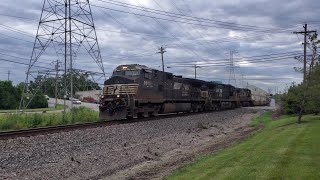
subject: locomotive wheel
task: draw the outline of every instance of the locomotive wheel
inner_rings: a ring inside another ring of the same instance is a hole
[[[157,111],[156,110],[152,112],[151,111],[150,116],[151,116],[155,117],[159,115]]]
[[[137,118],[142,118],[143,117],[143,113],[142,112],[138,112],[140,113],[137,113]]]
[[[144,112],[143,111],[142,116],[145,118],[149,117],[149,112]]]

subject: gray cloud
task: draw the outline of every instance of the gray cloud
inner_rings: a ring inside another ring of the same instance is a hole
[[[111,75],[112,71],[117,65],[133,63],[144,64],[159,69],[161,64],[160,55],[156,53],[159,46],[163,45],[167,47],[167,52],[164,56],[167,66],[182,64],[188,61],[203,62],[210,60],[229,59],[228,50],[236,50],[235,58],[296,51],[302,51],[301,41],[303,36],[292,35],[291,31],[302,30],[302,22],[310,22],[310,28],[318,30],[320,22],[316,20],[320,10],[320,4],[315,0],[296,0],[292,1],[286,0],[249,0],[217,1],[205,0],[201,1],[181,0],[170,1],[148,0],[128,0],[123,2],[186,15],[254,26],[273,28],[286,28],[284,33],[265,33],[253,31],[236,31],[217,25],[210,27],[195,25],[152,19],[99,8],[92,6],[92,10],[105,69],[107,75]],[[293,67],[301,66],[298,61],[291,58],[280,60],[254,63],[247,65],[236,63],[240,67],[235,70],[238,84],[242,84],[242,73],[244,78],[244,83],[249,82],[265,89],[277,86],[282,89],[293,81],[300,82],[302,75],[293,71]],[[10,0],[3,0],[0,10],[0,16],[1,24],[32,34],[36,32],[43,1],[33,0],[26,1]],[[22,59],[1,55],[2,58],[27,63],[32,51],[32,43],[26,41],[35,41],[32,37],[0,27],[0,52],[4,54],[26,58]],[[198,78],[206,80],[220,80],[228,84],[229,68],[222,66],[209,66],[198,69]],[[12,72],[12,80],[16,83],[24,81],[27,66],[3,62],[0,68],[0,76],[2,80],[7,78],[6,73],[9,68]],[[98,67],[82,49],[76,58],[75,67],[81,69],[93,71],[99,71]],[[95,0],[90,2],[95,5],[136,13],[180,21],[184,20],[157,15],[121,7]],[[50,63],[58,58],[53,49],[49,49],[39,60],[39,66],[54,67]],[[194,67],[174,67],[166,70],[192,79],[194,75]],[[33,21],[20,18],[8,17],[2,15],[9,15],[32,19]],[[199,22],[191,22],[197,24]]]

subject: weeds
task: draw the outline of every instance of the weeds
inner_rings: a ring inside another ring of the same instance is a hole
[[[96,112],[90,109],[84,107],[80,107],[78,108],[74,108],[70,111],[65,113],[66,114],[60,113],[45,113],[39,114],[41,113],[27,114],[12,114],[0,115],[0,131],[7,130],[15,130],[29,128],[43,127],[48,126],[52,126],[70,124],[80,123],[87,122],[94,122],[99,121],[98,112]]]

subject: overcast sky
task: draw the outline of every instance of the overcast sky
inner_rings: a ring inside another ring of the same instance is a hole
[[[309,30],[319,30],[320,24],[319,16],[320,12],[320,3],[316,0],[226,0],[222,1],[202,0],[195,1],[187,0],[127,0],[123,1],[105,0],[91,0],[91,7],[105,71],[107,76],[111,75],[114,68],[121,64],[141,64],[161,70],[161,55],[156,53],[161,45],[167,49],[164,55],[166,70],[175,74],[191,78],[195,77],[193,65],[197,64],[197,78],[209,81],[221,81],[229,84],[230,67],[228,63],[230,56],[230,51],[234,51],[233,57],[235,66],[234,71],[237,86],[241,86],[247,83],[261,87],[266,90],[277,87],[280,91],[293,82],[299,83],[302,79],[302,74],[295,72],[293,67],[299,67],[303,65],[292,57],[303,53],[302,35],[293,34],[292,31],[303,31],[303,23],[308,23]],[[43,1],[37,0],[22,1],[18,0],[2,0],[0,7],[0,53],[1,58],[0,75],[0,80],[6,80],[8,71],[10,70],[10,78],[15,84],[24,81],[28,63],[33,49],[33,45],[39,22]],[[101,72],[95,62],[85,51],[79,50],[74,64],[74,68],[90,71]],[[54,67],[52,62],[60,58],[54,52],[56,47],[50,46],[34,65],[50,68]],[[144,8],[156,9],[157,14],[148,12]],[[162,11],[167,11],[174,14],[170,15]],[[8,61],[15,61],[23,64],[12,63]],[[134,9],[126,6],[135,7]]]

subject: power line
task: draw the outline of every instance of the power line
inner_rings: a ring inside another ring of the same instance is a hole
[[[249,61],[250,64],[261,63],[266,63],[274,61],[281,60],[289,59],[289,58],[293,59],[293,57],[291,56],[282,56],[284,57],[280,57],[271,59],[254,59],[251,61]],[[230,63],[226,62],[224,63],[209,63],[201,64],[197,64],[197,66],[206,67],[212,66],[216,66],[229,67]],[[174,66],[178,65],[185,67],[189,67],[195,65],[191,63],[189,64],[183,63],[169,64],[171,63],[167,64],[171,66],[173,65]],[[241,63],[241,61],[236,61],[239,62]],[[241,64],[240,65],[241,67]]]
[[[163,28],[175,39],[181,43],[178,43],[182,45],[181,46],[185,47],[188,51],[199,57],[201,57],[201,55],[200,55],[191,49],[187,48],[188,47],[184,45],[179,38],[175,37],[177,36],[168,30],[170,29],[165,25],[160,23],[158,19],[154,17],[152,19]],[[160,33],[157,29],[158,28],[154,28],[150,25],[145,22],[146,21],[141,20],[139,16],[137,16],[142,22],[151,27],[156,31]],[[144,8],[140,3],[136,1],[139,5],[140,7],[144,9]]]
[[[0,58],[0,61],[4,61],[13,63],[23,65],[29,66],[29,64],[15,61],[6,59]],[[34,67],[36,67],[46,69],[52,70],[52,68],[42,67],[44,66],[38,66],[34,65]]]
[[[11,17],[11,18],[14,17],[12,18],[22,19],[26,20],[35,21],[34,19],[23,17],[19,16],[11,15],[0,13],[0,16]]]
[[[182,29],[184,33],[185,32],[186,35],[187,33],[190,37],[194,37],[193,36],[189,31],[185,31],[184,32],[184,28],[178,23],[177,24],[181,29],[181,31]],[[197,34],[203,38],[203,37],[199,31],[191,26],[191,28],[197,32]],[[155,2],[157,5],[158,6],[163,10],[164,10],[160,4],[155,0],[152,1]],[[207,43],[209,42],[203,41],[204,42],[211,48],[212,48],[211,44]],[[198,44],[204,47],[205,48],[206,48],[203,43],[198,42]],[[176,7],[177,10],[182,14],[178,8]],[[221,54],[219,51],[215,50],[215,52],[217,52]],[[213,55],[211,51],[208,52],[212,55]],[[165,10],[164,12],[166,12]],[[172,17],[171,19],[173,19]],[[215,49],[214,47],[213,49]]]
[[[176,13],[166,11],[150,8],[144,7],[144,9],[143,10],[148,12],[151,13],[161,15],[172,17],[174,17],[186,20],[195,21],[214,24],[223,26],[227,26],[237,28],[251,28],[251,30],[259,30],[264,31],[269,30],[267,31],[284,30],[288,29],[286,28],[272,28],[262,27],[250,25],[242,25],[244,24],[226,22],[210,19],[204,18],[194,17]],[[97,0],[99,1],[115,5],[129,8],[142,11],[141,7],[132,4],[120,2],[119,1],[109,0],[109,2],[108,2],[104,0]],[[94,6],[98,7],[102,7],[100,6],[94,5]],[[111,10],[116,10],[114,9],[108,8]],[[117,10],[117,11],[122,12],[121,10]]]
[[[34,35],[18,29],[4,25],[1,25],[5,27],[1,27],[11,31],[25,35],[31,37],[35,36]],[[223,41],[226,42],[230,41],[239,40],[249,39],[251,37],[249,36],[245,37],[247,38],[227,38],[210,41],[213,42],[219,42]],[[134,32],[134,33],[116,32],[118,33],[131,34],[141,35],[152,36],[160,38],[171,38],[168,36],[159,36],[147,34],[142,33],[138,33]],[[26,41],[18,38],[6,35],[4,36],[6,36],[20,40],[25,41]],[[48,40],[42,37],[38,37],[38,38],[43,38],[41,39]],[[28,41],[27,42],[33,43],[34,42]],[[102,30],[104,31],[109,31],[107,30]],[[228,39],[229,40],[224,40],[224,39]],[[205,42],[208,42],[206,39]],[[112,31],[110,32],[114,32],[116,31]],[[101,30],[103,29],[99,29]],[[186,49],[188,49],[187,47]]]
[[[0,52],[0,54],[6,56],[16,58],[30,61],[30,59],[16,56],[3,53]],[[38,62],[40,63],[48,65],[50,65],[50,63]]]
[[[22,41],[29,42],[27,43],[32,43],[33,45],[33,42],[31,41],[26,40],[12,36],[1,33],[0,34],[0,35],[9,37],[10,38],[16,39]]]
[[[259,60],[264,59],[262,60],[269,59],[283,57],[283,56],[288,57],[298,55],[302,54],[300,53],[302,52],[297,52],[293,51],[295,52],[287,52],[281,53],[269,54],[253,56],[246,57],[234,58],[239,60],[246,59],[246,61],[250,61]],[[206,63],[211,62],[216,64],[217,63],[224,63],[229,61],[229,59],[214,59],[216,60],[211,60],[197,61],[193,61],[173,62],[169,62],[172,63],[186,63],[184,64],[191,63],[196,63],[194,62],[201,63],[201,62]],[[277,57],[272,57],[275,56]],[[259,59],[254,59],[257,58]]]
[[[211,27],[227,29],[242,31],[251,31],[263,33],[275,33],[274,31],[268,30],[259,30],[239,28],[225,27],[226,26],[211,25],[205,24],[207,25],[197,23],[193,23],[184,21],[176,20],[171,20],[166,18],[158,17],[147,15],[131,12],[121,10],[117,9],[110,8],[96,5],[92,5],[92,6],[109,10],[123,13],[130,14],[138,16],[151,18],[155,18],[159,20],[163,20],[167,21],[176,22],[193,25],[203,26],[207,27]],[[277,33],[287,33],[289,32],[284,32],[280,31]],[[154,13],[157,14],[159,13]],[[194,19],[193,21],[195,21]]]

